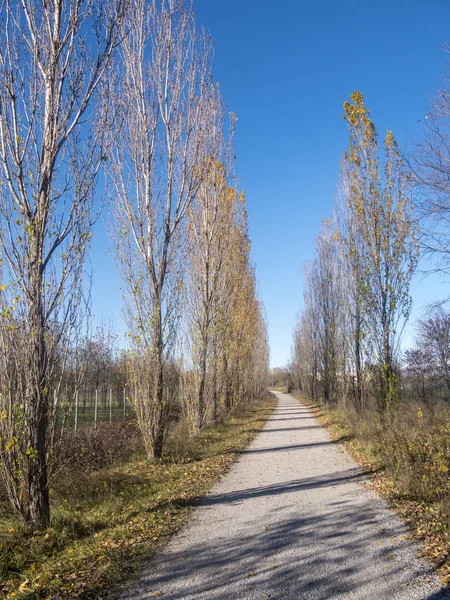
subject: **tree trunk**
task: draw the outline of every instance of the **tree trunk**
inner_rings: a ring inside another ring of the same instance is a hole
[[[200,378],[198,394],[197,403],[194,425],[194,429],[195,435],[199,433],[203,427],[204,423],[205,411],[205,374],[203,371]]]
[[[225,352],[223,355],[223,367],[224,371],[225,389],[225,408],[228,413],[231,411],[233,404],[232,391],[232,387],[228,371],[228,361]]]
[[[213,417],[214,421],[217,421],[219,414],[219,395],[218,391],[217,370],[217,357],[216,350],[214,350],[214,357],[213,380]]]
[[[361,353],[361,326],[359,310],[358,310],[356,318],[355,339],[354,337],[355,345],[355,359],[356,375],[355,398],[355,406],[357,411],[362,412],[362,376]]]
[[[207,336],[202,336],[202,343],[200,363],[200,377],[197,400],[197,404],[194,425],[194,431],[197,435],[204,426],[205,415],[206,411],[205,393],[206,383],[207,361],[207,349],[208,341]]]
[[[36,235],[33,251],[35,258],[30,275],[30,292],[29,313],[30,335],[30,349],[28,369],[28,386],[26,404],[26,435],[27,477],[28,493],[25,520],[26,528],[30,531],[46,529],[50,524],[50,508],[46,452],[46,445],[48,418],[48,406],[49,390],[47,378],[47,351],[45,339],[44,312],[41,293],[42,283],[42,276],[39,258],[41,249],[38,235]]]
[[[165,402],[164,393],[164,376],[162,363],[159,360],[158,368],[158,372],[156,376],[156,381],[154,399],[154,403],[155,407],[154,411],[152,427],[151,448],[151,453],[150,458],[155,459],[160,459],[162,455],[165,437],[166,421],[164,402]]]
[[[160,293],[158,293],[155,303],[154,314],[154,332],[155,382],[153,402],[154,404],[151,443],[151,458],[156,459],[161,459],[164,444],[167,424],[169,410],[168,403],[165,392],[164,369],[164,349],[161,306]]]
[[[42,407],[46,400],[37,397],[29,404],[34,403],[35,407],[30,407],[30,424],[28,434],[28,439],[30,451],[27,458],[28,466],[28,504],[25,517],[25,524],[28,531],[42,530],[50,526],[50,502],[49,498],[46,449],[47,417]]]

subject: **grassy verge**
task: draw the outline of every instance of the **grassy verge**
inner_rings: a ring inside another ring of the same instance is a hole
[[[321,423],[328,428],[333,439],[342,442],[353,457],[368,473],[375,491],[387,501],[409,528],[413,537],[421,542],[423,555],[437,564],[439,574],[443,583],[450,584],[450,476],[450,424],[448,407],[441,405],[428,406],[420,404],[404,404],[383,421],[377,412],[368,412],[359,416],[354,410],[338,408],[327,410],[296,395],[296,397],[311,408]]]
[[[261,429],[274,410],[277,401],[270,395],[220,424],[208,428],[189,445],[181,432],[170,441],[165,459],[158,463],[151,463],[145,460],[139,451],[118,464],[111,455],[102,468],[80,469],[63,468],[61,477],[55,477],[52,488],[53,528],[26,536],[16,519],[8,513],[7,504],[0,507],[0,595],[8,600],[55,599],[88,599],[109,597],[115,585],[125,580],[138,569],[142,561],[151,557],[165,540],[185,522],[191,510],[219,477],[225,473],[238,456]],[[114,427],[124,427],[123,423],[107,428],[114,433]],[[89,449],[82,447],[81,454],[88,454]]]

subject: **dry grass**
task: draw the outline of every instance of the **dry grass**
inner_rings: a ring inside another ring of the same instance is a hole
[[[359,414],[352,408],[335,408],[331,410],[312,404],[297,396],[302,401],[313,409],[319,419],[330,431],[334,439],[343,442],[356,461],[368,471],[375,491],[384,497],[409,527],[416,538],[422,542],[423,553],[437,564],[442,581],[450,583],[450,410],[446,404],[437,403],[424,405],[420,403],[404,403],[383,418],[375,410]]]

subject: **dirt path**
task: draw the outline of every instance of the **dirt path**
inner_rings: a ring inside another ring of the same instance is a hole
[[[277,393],[280,404],[264,429],[228,474],[214,488],[196,512],[190,524],[168,544],[164,552],[153,561],[137,583],[123,591],[120,600],[148,599],[160,596],[166,600],[239,600],[267,598],[285,600],[343,598],[365,600],[371,599],[440,600],[450,596],[440,585],[429,564],[416,557],[417,548],[406,536],[405,528],[383,501],[362,486],[364,479],[356,465],[340,445],[332,441],[307,408],[288,395]]]

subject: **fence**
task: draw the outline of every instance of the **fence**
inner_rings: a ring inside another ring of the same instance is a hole
[[[77,390],[71,395],[67,393],[60,399],[55,397],[55,406],[57,406],[57,422],[66,428],[72,429],[76,432],[78,428],[91,427],[96,428],[99,423],[111,423],[116,420],[125,418],[134,413],[132,405],[126,394],[126,388],[119,388],[110,386],[99,389],[81,389]]]

